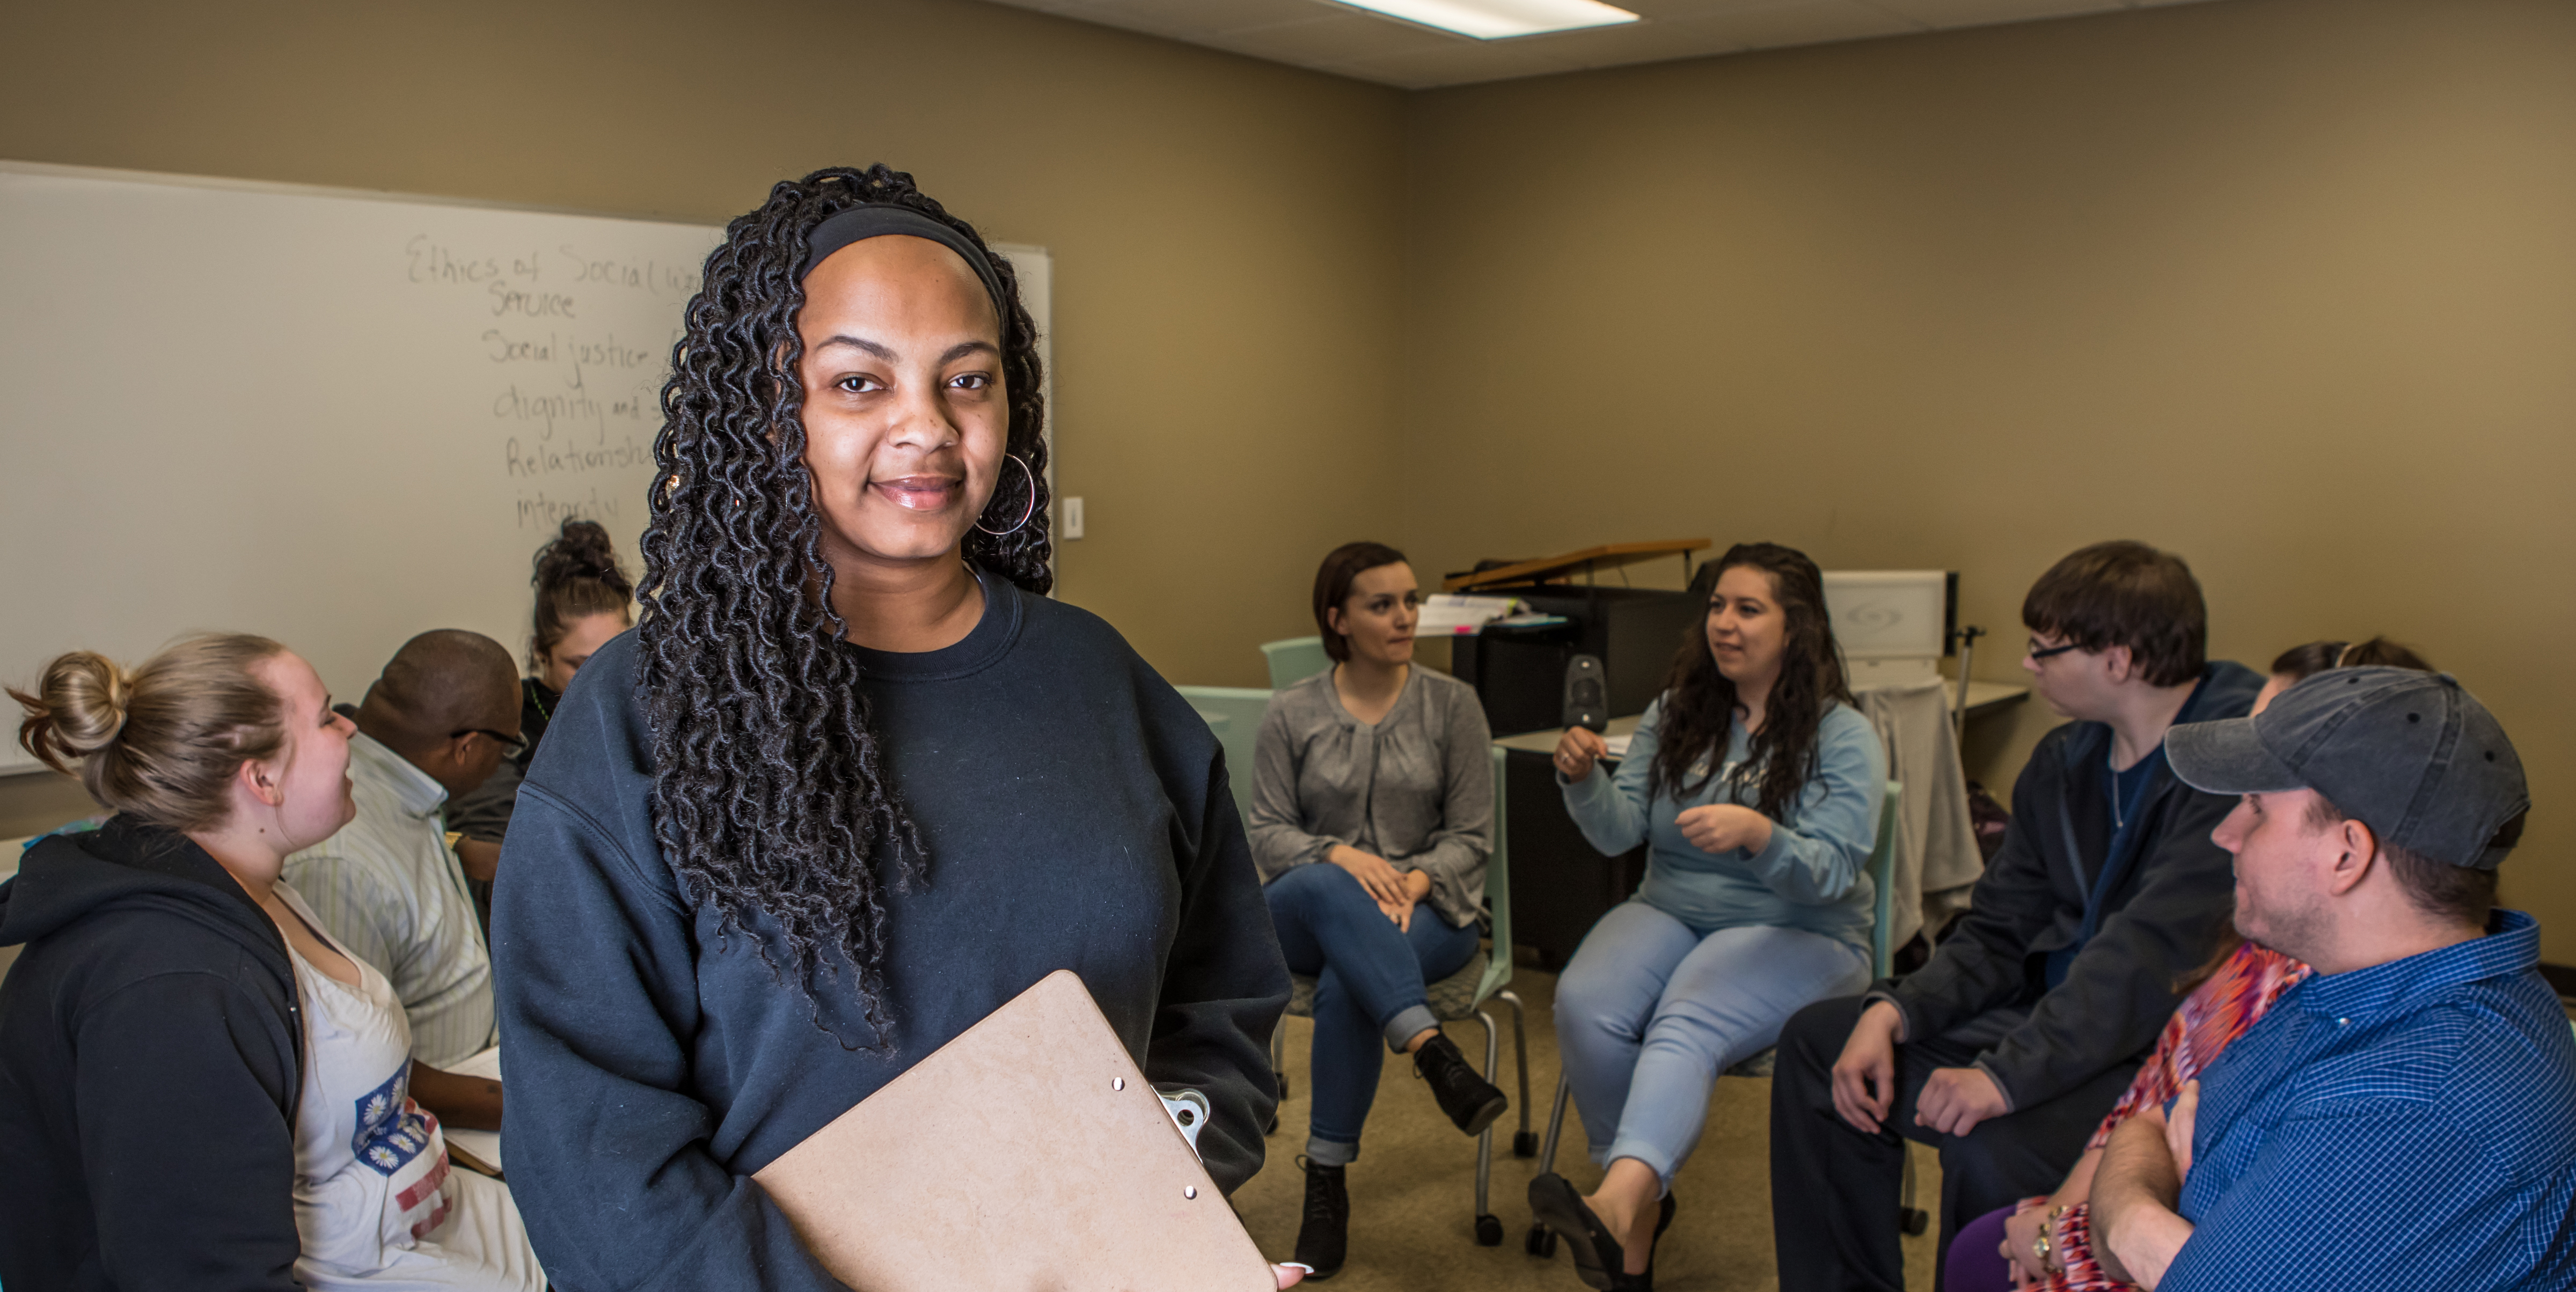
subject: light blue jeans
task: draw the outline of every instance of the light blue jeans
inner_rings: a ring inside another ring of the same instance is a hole
[[[1666,1186],[1703,1131],[1714,1081],[1726,1068],[1774,1045],[1788,1017],[1811,1002],[1863,991],[1870,977],[1867,951],[1826,935],[1765,924],[1700,932],[1660,909],[1633,899],[1612,909],[1590,930],[1559,980],[1554,1015],[1563,1064],[1596,1164],[1632,1157],[1655,1171]]]

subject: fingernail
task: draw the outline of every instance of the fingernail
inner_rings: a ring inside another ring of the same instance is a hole
[[[1293,1268],[1310,1275],[1315,1272],[1312,1266],[1293,1261],[1281,1263],[1283,1268]]]

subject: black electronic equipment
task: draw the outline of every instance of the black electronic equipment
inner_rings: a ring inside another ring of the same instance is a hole
[[[1568,728],[1581,727],[1597,733],[1605,731],[1608,722],[1607,693],[1601,661],[1592,655],[1576,653],[1569,662],[1564,675],[1561,724]]]
[[[1600,662],[1605,719],[1640,713],[1660,693],[1685,634],[1700,632],[1707,598],[1677,591],[1608,587],[1546,585],[1509,591],[1530,611],[1563,618],[1561,623],[1508,627],[1491,624],[1480,634],[1455,638],[1452,654],[1453,675],[1477,689],[1491,731],[1498,736],[1561,727],[1565,714],[1567,669],[1576,655],[1589,655]]]

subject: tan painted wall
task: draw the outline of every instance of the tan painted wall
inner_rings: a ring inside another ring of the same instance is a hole
[[[2299,640],[2383,631],[2420,645],[2496,707],[2526,757],[2540,805],[2506,891],[2549,923],[2552,959],[2576,960],[2576,709],[2564,649],[2576,636],[2576,514],[2576,7],[2547,0],[2231,0],[2225,3],[1458,89],[1420,95],[1409,117],[1408,316],[1402,379],[1407,474],[1419,482],[1405,537],[1432,568],[1637,537],[1769,538],[1805,548],[1828,568],[1943,567],[1963,571],[1963,617],[1998,634],[1981,676],[2015,676],[2020,595],[2054,557],[2091,540],[2132,536],[2184,553],[2208,592],[2215,653],[2259,664]],[[2008,778],[2047,719],[2030,711],[1975,750],[1988,775]]]
[[[28,4],[0,7],[0,158],[440,194],[719,222],[754,206],[773,181],[830,163],[891,161],[994,238],[1048,246],[1055,257],[1058,491],[1086,498],[1089,536],[1060,547],[1061,595],[1104,615],[1176,681],[1258,685],[1266,676],[1253,642],[1308,631],[1300,592],[1318,556],[1397,496],[1392,480],[1346,471],[1391,438],[1400,273],[1401,92],[1020,11],[956,0],[444,2]],[[78,792],[49,778],[0,778],[0,837],[53,825]],[[0,661],[0,676],[22,684],[38,661]]]
[[[2576,877],[2564,874],[2576,720],[2549,647],[2576,629],[2565,587],[2576,531],[2562,498],[2576,471],[2576,76],[2576,9],[2556,0],[2254,0],[1405,95],[995,7],[949,2],[303,5],[189,6],[0,11],[0,156],[458,195],[715,220],[747,207],[769,179],[833,160],[892,158],[993,235],[1056,251],[1062,489],[1088,498],[1093,536],[1063,548],[1064,595],[1105,614],[1176,680],[1258,683],[1250,642],[1306,631],[1299,592],[1322,549],[1362,532],[1407,546],[1426,577],[1472,560],[1644,536],[1774,537],[1837,567],[1945,566],[1964,572],[1966,618],[1998,633],[1981,675],[2011,678],[2020,592],[2059,553],[2102,536],[2135,536],[2184,552],[2210,592],[2217,653],[2255,662],[2300,639],[2387,631],[2423,646],[2498,706],[2526,751],[2542,806],[2507,891],[2553,926],[2552,959],[2576,961]],[[2049,720],[2028,707],[1973,733],[1972,763],[2001,786]],[[0,836],[49,824],[76,793],[0,781]]]

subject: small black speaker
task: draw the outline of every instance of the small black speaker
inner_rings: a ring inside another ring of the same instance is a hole
[[[1564,726],[1586,728],[1597,733],[1605,730],[1608,721],[1605,676],[1601,661],[1593,655],[1577,654],[1570,659],[1564,676],[1562,720]]]

